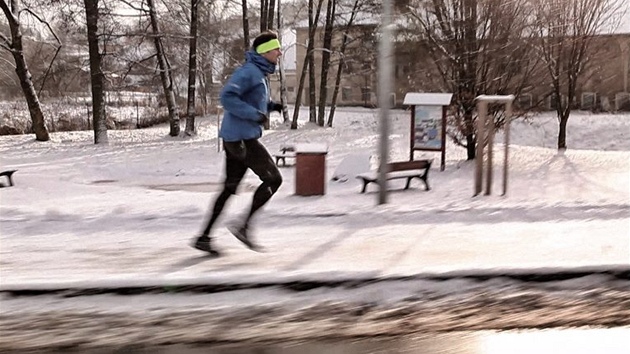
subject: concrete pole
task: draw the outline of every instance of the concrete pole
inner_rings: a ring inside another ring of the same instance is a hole
[[[389,121],[390,97],[392,90],[393,71],[392,68],[392,57],[393,57],[391,28],[392,0],[383,0],[383,8],[381,34],[381,40],[379,44],[379,69],[378,73],[379,81],[379,91],[378,91],[380,127],[380,163],[378,179],[379,185],[378,204],[383,204],[387,203],[387,195],[388,191],[386,175],[389,151]]]

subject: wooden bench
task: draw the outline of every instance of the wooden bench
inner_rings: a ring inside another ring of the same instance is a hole
[[[5,187],[9,187],[14,185],[12,178],[13,173],[14,173],[18,170],[6,170],[8,171],[4,171],[0,172],[0,177],[6,177],[8,180],[8,185],[3,184],[5,183],[0,182],[0,188]]]
[[[276,166],[280,167],[280,161],[282,161],[282,166],[286,166],[286,159],[289,158],[293,158],[293,160],[296,156],[295,152],[295,148],[292,146],[287,145],[285,146],[281,146],[280,149],[279,153],[277,153],[273,155],[275,159]]]
[[[417,160],[413,161],[393,162],[387,164],[387,171],[386,176],[387,180],[400,179],[407,178],[406,184],[404,189],[409,189],[412,178],[417,178],[423,181],[425,186],[425,190],[430,190],[428,182],[428,173],[433,160]],[[378,183],[378,171],[372,171],[358,175],[355,177],[363,181],[363,185],[361,193],[364,193],[369,183]]]

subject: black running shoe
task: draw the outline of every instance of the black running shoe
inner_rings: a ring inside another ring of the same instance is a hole
[[[211,256],[216,257],[220,256],[220,254],[217,250],[213,249],[211,245],[210,238],[201,236],[201,237],[196,238],[191,245],[193,248],[206,252]]]
[[[248,234],[248,228],[243,226],[239,227],[240,226],[228,226],[228,230],[240,241],[248,248],[254,251],[260,252],[263,250],[259,246],[252,242],[251,238]]]

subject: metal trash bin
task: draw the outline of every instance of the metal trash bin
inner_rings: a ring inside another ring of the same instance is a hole
[[[302,196],[325,195],[326,168],[326,156],[328,148],[326,144],[308,143],[296,145],[295,184],[295,194]]]

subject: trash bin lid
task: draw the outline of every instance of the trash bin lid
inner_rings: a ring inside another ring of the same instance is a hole
[[[323,153],[323,154],[327,153],[328,149],[328,148],[327,144],[323,143],[298,143],[300,144],[296,144],[296,153]]]

